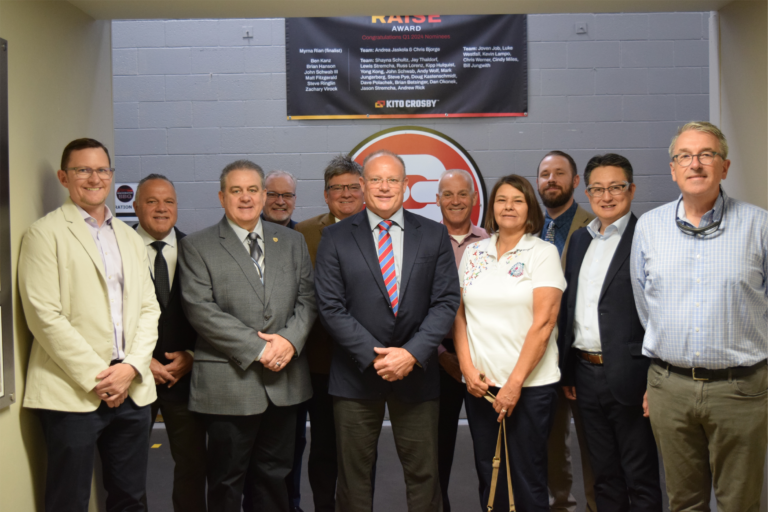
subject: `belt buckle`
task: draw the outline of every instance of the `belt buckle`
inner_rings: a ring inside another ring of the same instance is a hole
[[[692,377],[694,381],[708,381],[710,380],[709,377],[698,377],[696,376],[696,372],[697,368],[693,367],[695,368],[692,368]]]

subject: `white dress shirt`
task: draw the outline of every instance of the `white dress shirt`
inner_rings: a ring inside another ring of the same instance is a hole
[[[402,207],[392,215],[389,219],[385,219],[374,213],[369,209],[366,210],[372,231],[375,249],[378,255],[378,242],[380,231],[378,224],[385,220],[391,220],[393,223],[389,230],[395,263],[396,278],[398,289],[400,288],[403,251],[404,215]]]
[[[631,211],[624,216],[605,228],[604,234],[600,234],[601,222],[597,217],[587,226],[587,230],[593,238],[584,257],[579,275],[574,320],[574,338],[573,347],[583,351],[597,353],[602,352],[599,324],[598,303],[608,269],[623,234],[629,222]]]
[[[137,228],[137,232],[142,238],[145,244],[149,260],[149,265],[150,273],[154,280],[154,268],[157,252],[151,244],[157,241],[165,242],[166,244],[163,248],[162,254],[167,263],[169,278],[169,285],[172,290],[178,256],[178,249],[175,229],[171,229],[168,235],[162,240],[157,240],[146,232],[140,224]]]

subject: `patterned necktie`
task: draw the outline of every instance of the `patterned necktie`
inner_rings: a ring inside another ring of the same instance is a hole
[[[555,244],[555,227],[554,220],[552,220],[549,224],[547,230],[545,234],[544,240],[553,244]]]
[[[386,289],[388,293],[393,312],[396,318],[399,305],[397,285],[397,280],[394,255],[389,230],[393,223],[391,220],[386,220],[379,223],[378,254],[379,262]]]
[[[257,241],[259,237],[258,233],[250,232],[248,236],[250,247],[250,255],[258,271],[260,279],[261,279],[263,283],[263,271],[259,262],[262,256],[262,251]]]
[[[167,263],[162,253],[164,247],[166,243],[162,241],[156,241],[151,243],[151,245],[157,252],[154,263],[154,279],[157,299],[163,307],[167,307],[170,295],[170,281]]]

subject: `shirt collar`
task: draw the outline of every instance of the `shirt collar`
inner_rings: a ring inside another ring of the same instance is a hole
[[[526,233],[520,240],[516,246],[509,252],[519,249],[526,249],[531,247],[535,243],[535,239],[531,233]],[[488,240],[488,245],[486,250],[487,254],[491,255],[497,260],[499,260],[496,247],[498,237],[498,233],[493,233]]]
[[[551,218],[547,210],[545,208],[545,220],[554,222],[556,226],[560,226],[564,223],[570,224],[572,221],[578,207],[578,203],[574,200],[571,206],[565,211],[561,215],[554,219]]]
[[[394,224],[398,226],[404,231],[404,217],[403,208],[401,207],[388,219],[384,219],[373,212],[369,209],[366,210],[371,228],[372,231],[378,227],[378,224],[384,220],[391,220]]]
[[[175,247],[177,239],[175,229],[172,228],[168,235],[164,238],[162,240],[158,240],[153,237],[139,224],[137,228],[137,233],[141,236],[143,240],[145,245],[150,245],[156,241],[160,241],[165,242],[168,246]]]
[[[238,225],[227,216],[227,220],[230,226],[233,230],[238,238],[242,243],[248,243],[248,238],[249,232],[243,228]],[[260,217],[256,225],[252,231],[257,234],[262,240],[264,240],[262,223]]]
[[[593,219],[586,227],[592,238],[600,238],[605,239],[609,238],[615,234],[622,236],[629,222],[631,215],[631,211],[626,214],[605,228],[605,234],[600,235],[601,221],[597,218]]]
[[[474,238],[481,238],[485,237],[487,233],[484,229],[477,226],[471,223],[470,224],[470,230],[466,237],[465,241]],[[441,219],[440,224],[445,224]]]
[[[707,212],[703,215],[699,224],[700,226],[710,224],[716,219],[722,219],[722,213],[723,207],[728,197],[725,191],[720,186],[720,192],[716,201],[712,209]],[[692,223],[687,219],[685,211],[684,202],[681,194],[678,198],[678,203],[677,216],[679,220],[687,223],[692,226]]]
[[[73,202],[73,203],[85,221],[94,227],[98,227],[98,224],[95,218],[93,217],[81,207]],[[106,210],[105,219],[105,224],[109,224],[111,226],[113,218],[111,211],[107,205],[103,205]]]

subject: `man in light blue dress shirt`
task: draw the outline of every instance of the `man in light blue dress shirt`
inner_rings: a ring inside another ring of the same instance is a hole
[[[632,249],[632,284],[640,318],[646,330],[642,353],[652,358],[644,407],[650,419],[664,462],[670,509],[708,511],[712,485],[721,511],[758,511],[768,439],[768,287],[768,211],[728,197],[719,185],[729,172],[728,145],[720,129],[706,122],[691,122],[680,128],[670,147],[671,174],[681,191],[681,199],[649,212],[638,221]]]

